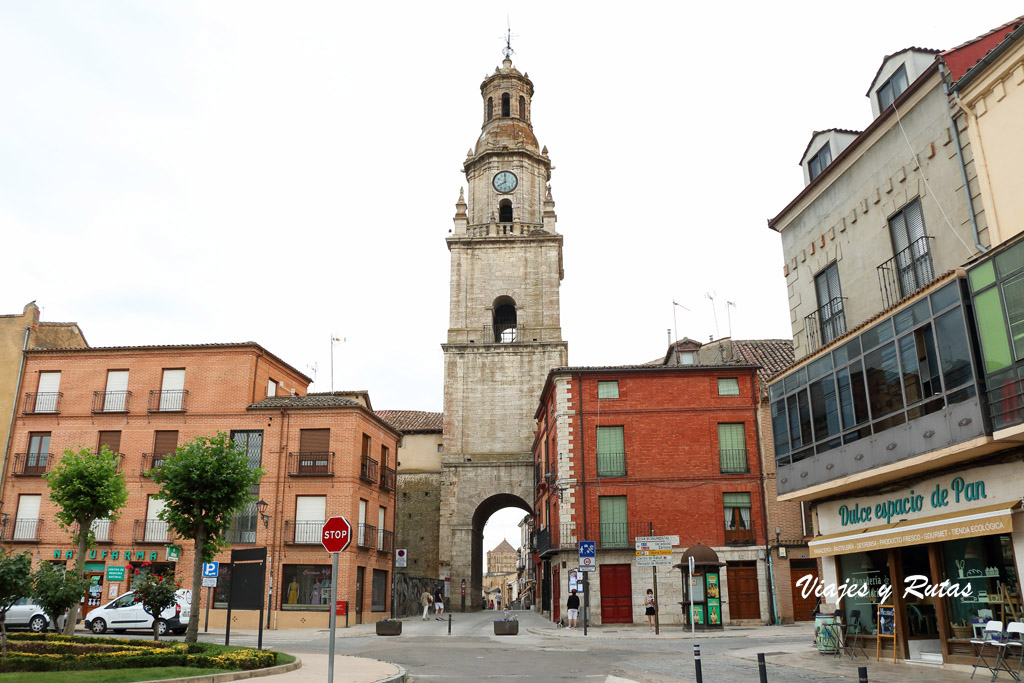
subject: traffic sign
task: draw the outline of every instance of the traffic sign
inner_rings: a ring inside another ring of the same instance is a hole
[[[205,578],[215,578],[219,576],[219,562],[208,562],[203,564],[203,571],[202,576]]]
[[[670,556],[645,556],[637,555],[635,559],[638,567],[672,566],[672,560]]]
[[[403,568],[407,567],[407,549],[401,548],[396,550],[395,563],[396,568]]]
[[[322,544],[328,552],[335,553],[344,551],[350,545],[352,526],[344,516],[336,516],[329,519],[325,522],[322,528]]]
[[[202,577],[202,586],[209,588],[216,588],[218,580],[216,577]]]
[[[635,553],[637,557],[644,556],[667,556],[671,557],[672,553],[671,549],[665,550],[651,549],[646,550],[636,550]]]
[[[636,544],[645,543],[668,543],[672,545],[679,545],[679,535],[664,535],[660,536],[635,537]]]

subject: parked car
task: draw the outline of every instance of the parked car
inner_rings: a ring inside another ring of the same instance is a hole
[[[152,631],[153,623],[153,616],[147,612],[141,602],[136,601],[134,592],[128,592],[101,606],[90,611],[85,617],[85,628],[96,634],[103,634],[109,629],[116,633],[122,633],[128,630],[143,630]],[[191,611],[192,595],[191,590],[182,589],[175,592],[176,604],[167,608],[159,615],[158,622],[159,634],[163,635],[168,632],[178,635],[184,634]]]
[[[43,611],[43,608],[28,598],[21,598],[8,611],[5,618],[5,624],[7,628],[25,628],[37,633],[46,631],[50,626],[49,616]],[[58,618],[58,629],[63,629],[66,622],[67,613]]]

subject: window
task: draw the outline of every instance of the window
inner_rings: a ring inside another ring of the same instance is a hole
[[[42,496],[37,494],[28,495],[24,494],[19,497],[15,522],[11,540],[33,540],[37,538],[41,500]]]
[[[920,200],[916,199],[889,219],[889,224],[894,253],[894,258],[901,297],[908,296],[933,280],[934,274],[930,251],[929,239],[925,230]]]
[[[629,543],[627,516],[627,496],[599,496],[599,521],[601,546],[605,548],[616,548],[627,547]]]
[[[326,496],[296,496],[295,544],[321,544],[321,530],[326,518]]]
[[[53,413],[57,412],[61,373],[59,372],[40,372],[38,386],[34,404],[33,412],[40,413]]]
[[[326,475],[331,474],[330,451],[330,429],[300,429],[299,450],[295,473],[299,475]]]
[[[231,525],[230,537],[233,544],[252,544],[256,542],[256,536],[258,516],[257,502],[259,498],[260,485],[256,484],[249,490],[253,501],[245,505],[236,515]],[[262,466],[262,452],[263,434],[262,430],[232,430],[231,437],[233,444],[241,448],[246,455],[248,465],[251,470]]]
[[[374,569],[372,575],[371,608],[371,612],[384,612],[386,609],[386,596],[388,592],[388,572],[384,570]]]
[[[371,439],[369,435],[363,434],[362,436],[361,455],[365,457],[369,457],[370,451]]]
[[[277,393],[277,383],[273,378],[269,379],[268,378],[267,391],[266,397],[276,397]]]
[[[504,199],[499,202],[499,214],[498,223],[512,223],[514,220],[513,213],[513,209],[511,201],[507,199]]]
[[[357,545],[361,547],[365,547],[367,543],[366,533],[367,519],[367,511],[368,501],[360,499],[358,507]]]
[[[501,117],[511,117],[510,104],[510,95],[507,93],[503,93],[501,99],[502,112]]]
[[[388,549],[385,547],[384,538],[386,515],[386,508],[381,505],[378,509],[377,542],[376,546],[378,551],[384,551]]]
[[[881,85],[876,91],[878,99],[880,112],[886,110],[907,88],[908,82],[905,65],[901,65],[892,76]]]
[[[597,476],[602,477],[622,477],[626,475],[625,461],[624,434],[622,426],[600,426],[596,428],[597,450]]]
[[[166,501],[149,496],[147,505],[147,509],[143,539],[146,542],[162,542],[166,543],[168,540],[168,523],[159,518],[159,513],[163,511],[166,506]]]
[[[152,462],[152,467],[158,467],[162,465],[165,457],[173,454],[176,450],[178,439],[178,430],[157,430],[154,435],[154,446]]]
[[[517,313],[515,301],[506,295],[496,298],[493,304],[493,331],[495,343],[511,343],[517,341]]]
[[[184,384],[185,369],[165,369],[163,372],[159,403],[159,411],[179,411],[183,410]]]
[[[331,577],[331,565],[283,565],[282,570],[282,610],[328,611],[332,602]]]
[[[598,399],[619,399],[619,392],[618,381],[598,381]]]
[[[490,121],[493,117],[493,97],[489,97],[487,100],[486,111],[486,121]]]
[[[815,155],[810,158],[808,162],[809,178],[813,180],[831,163],[832,159],[830,147],[830,143],[827,142]]]
[[[723,423],[718,425],[720,468],[721,473],[744,473],[748,472],[747,454],[745,436],[745,427],[743,423]]]
[[[519,105],[518,113],[521,120],[527,120],[526,101],[524,96],[520,95],[518,103]]]
[[[389,448],[382,443],[380,453],[380,463],[382,467],[387,467],[389,458]]]
[[[754,542],[754,535],[751,520],[751,504],[750,493],[744,492],[725,492],[723,496],[725,527],[725,540],[727,544],[745,544]]]
[[[678,364],[681,365],[697,365],[697,353],[693,351],[680,351],[682,352],[677,352]]]
[[[99,431],[97,451],[101,451],[105,446],[112,454],[120,454],[121,431]]]
[[[813,536],[813,525],[812,508],[810,503],[802,500],[800,503],[802,527],[803,536],[808,537]]]
[[[23,470],[19,472],[28,475],[42,475],[46,470],[50,455],[49,453],[51,434],[48,432],[38,432],[29,434],[29,449],[25,461]]]
[[[91,528],[96,542],[107,542],[111,541],[110,535],[111,521],[109,518],[99,518],[92,521]]]
[[[128,389],[129,371],[125,370],[109,370],[107,376],[107,380],[104,394],[103,407],[103,412],[126,412],[128,408]]]
[[[846,332],[846,324],[837,263],[835,261],[815,276],[815,283],[818,307],[818,329],[811,332],[820,331],[822,345],[828,344]]]
[[[738,378],[718,378],[718,394],[721,396],[738,396],[740,392],[739,391]]]
[[[437,452],[439,453],[443,453],[443,444],[439,443],[438,445],[437,443]]]

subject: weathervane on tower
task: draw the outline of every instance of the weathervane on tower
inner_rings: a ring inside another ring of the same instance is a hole
[[[507,29],[505,39],[506,44],[502,51],[506,59],[511,59],[511,55],[514,53],[514,49],[511,46],[511,38],[515,35],[511,33],[510,21],[507,15]]]

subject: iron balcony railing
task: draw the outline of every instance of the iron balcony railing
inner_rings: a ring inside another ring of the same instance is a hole
[[[380,469],[380,485],[384,490],[393,491],[396,489],[396,470],[390,467],[382,466]]]
[[[384,553],[389,553],[393,552],[394,542],[394,533],[388,530],[380,529],[378,532],[377,551]]]
[[[552,547],[551,542],[551,533],[550,528],[543,528],[537,530],[533,535],[534,549],[538,554],[542,555]]]
[[[14,468],[12,474],[15,476],[42,476],[48,469],[53,457],[52,453],[15,453]]]
[[[359,524],[357,531],[357,546],[361,548],[373,548],[377,541],[377,530],[376,526],[368,524]]]
[[[298,544],[296,545],[309,544],[313,544],[317,545],[322,543],[322,529],[324,525],[324,520],[286,520],[284,525],[285,531],[284,535],[285,543]]]
[[[23,411],[26,414],[60,414],[60,400],[63,395],[62,392],[33,392],[25,394],[25,401]]]
[[[298,452],[288,454],[289,460],[288,476],[334,476],[333,468],[334,452]]]
[[[930,247],[932,236],[922,236],[891,258],[877,267],[879,282],[884,311],[936,279]]]
[[[749,545],[755,543],[755,536],[753,528],[737,528],[733,529],[726,529],[724,538],[726,545]]]
[[[376,484],[379,480],[378,462],[368,456],[364,455],[361,459],[360,474],[360,479]]]
[[[158,519],[147,519],[143,520],[134,520],[133,541],[137,543],[167,543],[169,539],[169,526],[168,522]]]
[[[626,453],[615,453],[611,452],[607,453],[597,452],[597,477],[626,477]]]
[[[146,473],[159,468],[163,465],[165,459],[173,454],[142,453],[141,473]]]
[[[150,393],[148,412],[187,412],[187,406],[188,390],[151,390]]]
[[[719,453],[720,459],[720,473],[749,473],[747,453],[747,448],[740,449],[720,449]]]
[[[96,543],[111,543],[113,539],[112,535],[115,522],[109,519],[97,519],[92,522],[91,527]],[[71,533],[72,539],[77,539],[80,526],[77,523],[72,526]]]
[[[93,398],[92,413],[125,413],[129,412],[129,406],[131,395],[131,391],[96,391]]]
[[[11,519],[5,515],[0,533],[4,542],[39,542],[41,539],[41,530],[44,520],[36,518],[34,519]]]
[[[258,523],[258,514],[253,503],[236,515],[232,521],[228,534],[229,539],[232,545],[254,545],[256,542]]]
[[[538,462],[535,465],[535,487],[539,488],[540,484],[544,482],[543,474],[542,463]]]
[[[582,524],[570,523],[563,523],[538,531],[536,536],[537,552],[542,554],[548,549],[576,549],[580,541],[587,540],[596,541],[598,548],[613,549],[635,547],[635,538],[653,535],[651,522],[624,522],[608,523],[592,522],[587,525],[585,534]]]
[[[806,316],[804,328],[806,333],[808,348],[808,352],[812,352],[826,345],[846,333],[847,329],[845,317],[844,298],[838,297],[827,302],[811,314]]]

